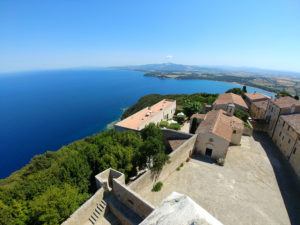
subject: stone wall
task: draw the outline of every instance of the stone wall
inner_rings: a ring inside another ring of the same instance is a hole
[[[124,204],[129,208],[132,210],[142,218],[144,219],[145,218],[154,210],[154,206],[153,206],[149,203],[143,199],[136,193],[128,188],[125,184],[120,183],[117,179],[113,179],[113,191],[114,195],[118,198],[118,200]]]
[[[247,123],[249,127],[245,126],[244,127],[243,131],[243,135],[248,136],[252,136],[253,134],[253,127],[251,123],[247,120],[247,122],[245,123]]]
[[[61,224],[64,225],[78,225],[85,224],[89,219],[97,205],[97,203],[100,203],[103,198],[104,193],[104,189],[102,188],[101,188],[88,200],[79,208],[65,221]]]
[[[192,137],[194,135],[192,134],[191,134],[183,132],[170,129],[161,129],[165,139],[172,140],[176,140],[174,139],[181,140],[188,139]]]
[[[190,156],[193,152],[194,146],[196,139],[197,135],[193,135],[193,136],[176,149],[176,150],[169,154],[170,158],[169,163],[166,163],[161,172],[158,176],[154,176],[152,172],[149,170],[136,180],[132,182],[129,186],[133,191],[135,191],[151,186],[158,180],[163,180],[167,178],[171,173],[175,171],[177,167],[179,167],[181,163],[185,162]]]

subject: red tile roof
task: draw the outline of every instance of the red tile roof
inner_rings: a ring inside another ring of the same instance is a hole
[[[269,100],[264,100],[260,101],[254,102],[252,104],[254,105],[258,108],[266,110],[268,105]]]
[[[144,124],[150,123],[155,116],[161,111],[166,108],[170,107],[173,103],[174,105],[175,100],[168,100],[164,99],[159,102],[155,104],[150,107],[147,107],[130,116],[119,122],[115,124],[117,126],[135,130],[140,130]]]
[[[245,95],[252,103],[252,101],[265,100],[270,99],[270,97],[264,95],[259,93],[245,93]]]
[[[243,129],[244,125],[243,121],[238,118],[234,116],[228,116],[224,110],[212,110],[206,114],[206,116],[204,120],[199,126],[196,131],[196,133],[213,133],[216,135],[221,137],[230,142],[233,131],[233,130],[238,129]]]
[[[277,99],[272,100],[273,103],[280,108],[289,108],[293,106],[300,106],[300,101],[288,96],[284,97],[281,97]]]
[[[248,107],[247,105],[241,96],[238,95],[233,93],[226,93],[224,94],[220,94],[213,104],[216,105],[233,104],[238,105],[246,109],[248,109]]]

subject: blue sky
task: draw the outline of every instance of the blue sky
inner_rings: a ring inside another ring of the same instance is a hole
[[[255,67],[296,71],[300,71],[300,0],[294,0],[185,0],[125,0],[28,0],[24,1],[16,0],[0,0],[0,72],[10,71],[44,69],[89,66],[103,66],[126,65],[170,62],[197,65],[219,65]]]

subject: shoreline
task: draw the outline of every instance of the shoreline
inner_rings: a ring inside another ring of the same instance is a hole
[[[186,77],[179,78],[177,77],[173,77],[162,75],[149,74],[149,72],[141,71],[139,71],[144,73],[143,76],[156,77],[154,78],[162,79],[166,79],[183,80],[200,80],[215,81],[228,83],[235,84],[242,86],[245,86],[253,88],[257,88],[269,93],[271,97],[272,96],[275,96],[279,90],[274,90],[266,87],[253,84],[249,85],[245,83],[241,83],[234,81],[226,81],[219,79],[210,79],[206,77],[194,77],[196,78]]]

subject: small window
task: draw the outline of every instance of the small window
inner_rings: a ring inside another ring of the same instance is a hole
[[[290,127],[289,125],[287,130],[289,131]]]
[[[215,140],[213,138],[209,138],[209,142],[213,142]]]
[[[237,131],[235,130],[233,130],[233,134],[236,134]]]
[[[285,126],[285,122],[283,122],[283,128]]]
[[[282,132],[280,132],[279,135],[280,137],[282,134]]]
[[[288,144],[290,144],[291,140],[290,138],[288,141]]]
[[[293,154],[295,154],[297,149],[296,150],[296,146],[293,151]]]
[[[284,135],[282,138],[282,142],[284,139]]]

